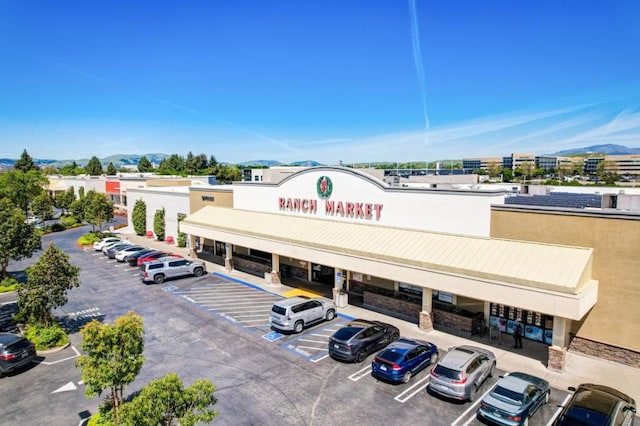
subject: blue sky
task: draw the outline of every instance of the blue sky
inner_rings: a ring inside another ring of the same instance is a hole
[[[329,164],[375,161],[415,161],[484,156],[500,156],[515,152],[545,153],[608,142],[640,148],[640,4],[637,0],[443,1],[361,0],[289,1],[173,1],[137,2],[0,0],[0,157],[17,158],[25,148],[33,158],[74,159],[117,154],[167,153],[215,155],[220,162],[238,162],[262,159],[285,161],[314,160]]]

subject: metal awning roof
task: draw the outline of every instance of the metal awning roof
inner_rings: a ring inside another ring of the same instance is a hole
[[[372,260],[388,262],[409,267],[454,274],[485,280],[490,280],[576,295],[581,288],[592,282],[591,273],[592,249],[588,248],[437,233],[406,229],[278,214],[258,212],[211,206],[207,206],[185,218],[181,225],[183,232],[199,235],[198,230],[213,229],[227,233],[297,245]]]

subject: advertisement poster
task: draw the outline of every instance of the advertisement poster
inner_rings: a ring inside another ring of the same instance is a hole
[[[552,343],[553,334],[553,330],[549,329],[548,329],[544,331],[544,342],[549,345],[553,344]]]
[[[543,340],[543,330],[542,328],[530,325],[526,325],[525,328],[524,337],[531,340],[542,342]]]

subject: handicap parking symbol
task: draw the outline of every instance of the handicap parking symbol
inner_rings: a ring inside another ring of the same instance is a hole
[[[283,334],[273,331],[261,336],[265,339],[272,342],[277,340],[283,337]]]
[[[167,286],[162,288],[163,290],[168,292],[176,290],[178,288],[175,286]]]

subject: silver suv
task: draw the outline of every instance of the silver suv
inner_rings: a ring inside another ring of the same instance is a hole
[[[297,296],[277,302],[272,306],[270,321],[272,327],[280,330],[291,331],[298,333],[302,332],[305,326],[324,320],[333,320],[336,315],[336,306],[332,300],[324,297],[310,298],[303,296]]]
[[[194,275],[200,277],[206,273],[206,266],[204,262],[197,260],[188,260],[183,258],[169,257],[164,257],[153,261],[143,263],[140,267],[140,277],[143,283],[154,282],[160,284],[167,279],[190,275]]]
[[[487,377],[492,377],[495,369],[496,363],[495,355],[489,351],[478,347],[466,346],[452,347],[444,357],[440,359],[430,373],[430,380],[427,387],[427,392],[434,392],[449,398],[472,401],[476,398],[478,390]]]

